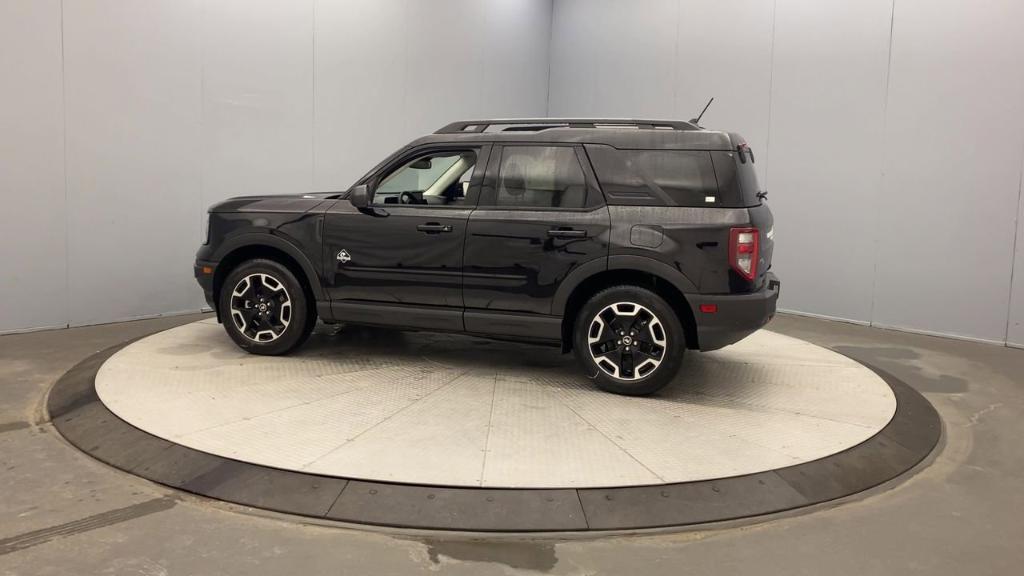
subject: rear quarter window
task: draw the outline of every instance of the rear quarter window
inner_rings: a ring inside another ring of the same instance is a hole
[[[676,206],[690,207],[727,205],[720,196],[711,156],[708,151],[618,149],[607,145],[587,145],[586,149],[608,204],[613,205]]]
[[[746,155],[741,162],[740,152],[713,151],[711,154],[718,183],[723,198],[727,198],[737,207],[748,207],[760,205],[762,201],[756,196],[760,190],[757,178],[752,155]]]

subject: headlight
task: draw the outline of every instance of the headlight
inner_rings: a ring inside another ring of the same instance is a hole
[[[202,245],[208,245],[210,238],[210,215],[209,211],[206,215],[204,230],[204,235]]]

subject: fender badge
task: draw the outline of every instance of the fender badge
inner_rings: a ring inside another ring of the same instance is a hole
[[[347,251],[343,249],[337,254],[336,259],[343,264],[347,263],[351,260],[351,256]]]

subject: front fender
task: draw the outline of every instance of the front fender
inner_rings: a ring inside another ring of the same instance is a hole
[[[314,264],[304,252],[293,242],[275,231],[269,231],[263,232],[251,232],[234,235],[224,240],[212,253],[210,260],[219,263],[238,250],[253,247],[268,247],[276,249],[286,254],[298,264],[304,273],[315,298],[324,301],[326,297],[320,274]]]

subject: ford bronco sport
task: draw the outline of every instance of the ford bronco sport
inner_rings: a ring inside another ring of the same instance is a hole
[[[210,207],[206,239],[196,257],[195,275],[228,335],[242,348],[255,354],[280,355],[305,342],[317,320],[469,334],[555,345],[575,353],[587,375],[603,390],[634,395],[653,393],[674,379],[686,349],[708,351],[735,343],[766,324],[774,314],[780,284],[770,269],[773,244],[773,218],[755,179],[753,152],[738,134],[706,130],[691,122],[605,119],[516,119],[455,122],[402,148],[368,172],[348,192],[234,198]]]

